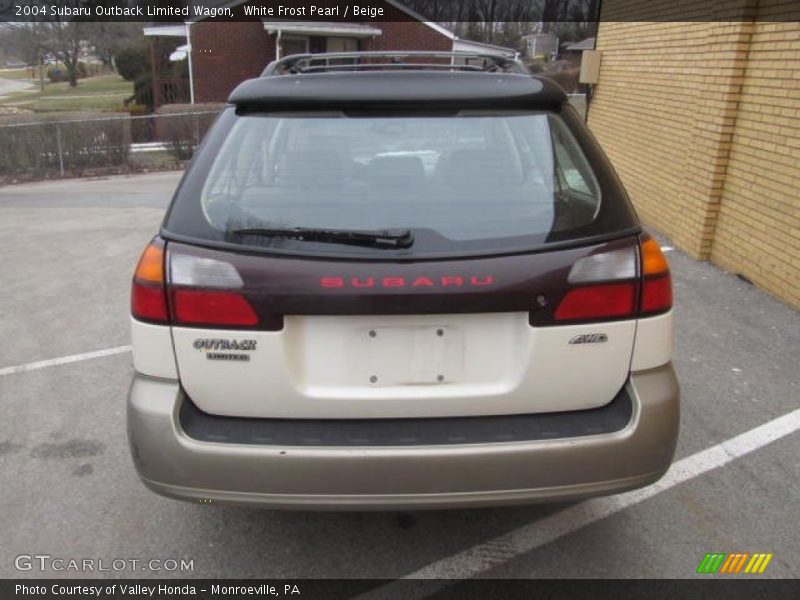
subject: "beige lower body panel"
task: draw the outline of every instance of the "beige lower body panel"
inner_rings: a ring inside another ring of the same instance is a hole
[[[153,482],[143,478],[143,483],[151,490],[161,495],[179,500],[210,504],[214,503],[285,510],[338,510],[342,511],[451,509],[517,505],[572,500],[624,492],[651,484],[661,478],[663,471],[625,479],[551,488],[540,488],[483,492],[440,493],[436,494],[376,495],[302,495],[247,493],[185,488]]]
[[[136,467],[145,484],[159,494],[189,501],[207,501],[286,509],[367,509],[384,510],[491,506],[563,500],[622,492],[652,483],[665,473],[671,462],[677,440],[679,420],[679,389],[671,364],[632,375],[626,386],[635,406],[629,425],[615,433],[551,440],[482,444],[397,447],[278,447],[199,442],[184,435],[176,418],[181,398],[177,383],[136,376],[131,387],[128,405],[129,440]]]

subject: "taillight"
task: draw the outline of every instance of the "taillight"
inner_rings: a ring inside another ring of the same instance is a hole
[[[637,291],[636,277],[637,271],[635,247],[628,247],[581,258],[574,263],[568,276],[568,283],[575,285],[562,299],[555,311],[555,320],[560,321],[586,321],[635,316]]]
[[[639,247],[639,254],[634,246],[591,255],[577,260],[573,265],[568,276],[568,283],[573,286],[566,294],[556,308],[554,314],[556,320],[579,322],[608,319],[633,318],[665,312],[672,307],[672,291],[669,267],[657,241],[646,235]]]
[[[253,327],[259,324],[259,317],[248,301],[239,291],[243,286],[243,281],[237,270],[232,264],[219,260],[169,252],[169,283],[172,321],[176,324],[195,326]]]
[[[131,296],[131,311],[133,316],[140,320],[161,323],[165,323],[169,321],[165,290],[164,265],[164,244],[157,240],[150,243],[143,252],[137,265],[133,278]]]
[[[134,273],[131,298],[131,313],[137,319],[154,323],[199,326],[253,327],[259,324],[259,317],[245,297],[238,291],[244,284],[235,266],[223,261],[169,252],[165,258],[164,242],[157,238],[147,246],[141,256]]]
[[[640,315],[649,315],[667,311],[672,307],[672,292],[671,275],[667,261],[663,254],[657,241],[652,238],[647,238],[641,244],[641,257],[642,289],[640,305]]]

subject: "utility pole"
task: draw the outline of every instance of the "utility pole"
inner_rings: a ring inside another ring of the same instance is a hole
[[[187,45],[188,72],[189,78],[189,82],[190,104],[195,105],[194,83],[193,72],[192,53],[191,26],[192,22],[185,22],[185,26]]]

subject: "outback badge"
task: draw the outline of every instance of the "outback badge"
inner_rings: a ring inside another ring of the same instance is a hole
[[[199,338],[194,340],[193,345],[196,350],[206,351],[206,360],[243,361],[250,361],[250,355],[241,353],[256,350],[257,341],[252,339],[240,340],[210,338]]]

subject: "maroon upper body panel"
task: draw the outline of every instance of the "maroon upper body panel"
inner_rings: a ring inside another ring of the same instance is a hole
[[[234,265],[244,282],[241,292],[258,312],[262,328],[281,329],[283,315],[439,314],[530,311],[532,324],[544,324],[552,321],[555,308],[571,287],[567,280],[570,269],[577,259],[590,255],[637,245],[637,236],[631,236],[620,240],[575,248],[544,251],[533,253],[468,259],[412,262],[357,262],[350,260],[326,260],[257,254],[212,249],[175,242],[168,242],[168,252],[224,261]]]

